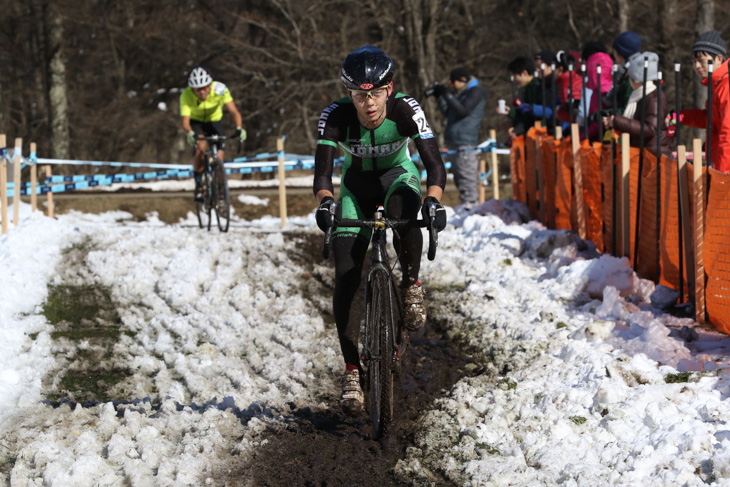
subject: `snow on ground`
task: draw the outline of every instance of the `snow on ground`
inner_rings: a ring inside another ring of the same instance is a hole
[[[290,407],[329,408],[337,392],[334,380],[342,366],[332,325],[326,328],[319,309],[328,304],[309,290],[306,276],[291,255],[293,241],[275,217],[249,222],[235,220],[228,234],[199,231],[192,215],[175,225],[165,225],[154,218],[138,224],[120,212],[98,215],[71,213],[52,221],[22,206],[22,224],[0,239],[0,265],[4,271],[0,295],[0,424],[2,457],[17,457],[5,479],[13,485],[201,485],[218,462],[231,455],[247,456],[257,445],[265,428],[276,428]],[[450,225],[440,236],[439,254],[433,263],[423,259],[422,277],[437,317],[447,323],[451,335],[484,360],[485,373],[462,380],[424,414],[415,444],[395,469],[400,479],[424,486],[443,475],[460,485],[730,485],[730,358],[728,338],[692,322],[655,312],[648,303],[654,284],[636,278],[626,260],[601,255],[566,231],[549,231],[537,222],[524,223],[526,208],[509,200],[488,202],[469,213],[450,211]],[[75,276],[109,287],[127,333],[121,336],[113,351],[135,374],[121,385],[134,404],[99,404],[53,407],[43,401],[41,378],[58,373],[59,363],[41,307],[46,295],[46,284]],[[64,250],[82,244],[88,249],[83,272],[65,272]],[[289,220],[289,227],[318,233],[312,215]],[[320,278],[331,279],[332,270],[322,267]]]

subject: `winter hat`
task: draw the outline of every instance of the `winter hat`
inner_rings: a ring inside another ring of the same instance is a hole
[[[555,52],[548,50],[541,50],[535,56],[535,60],[539,59],[547,65],[545,66],[550,66],[555,60]]]
[[[600,52],[607,53],[607,50],[604,43],[600,41],[587,41],[583,46],[580,56],[583,61],[587,61],[593,54]]]
[[[465,68],[461,67],[460,68],[456,68],[451,71],[450,76],[450,81],[460,81],[465,82],[469,79],[470,75],[468,71]]]
[[[628,75],[634,82],[641,83],[643,82],[644,63],[644,59],[648,57],[647,81],[656,81],[658,78],[658,69],[659,58],[657,54],[653,52],[644,52],[639,55],[635,61],[632,61],[628,69]]]
[[[613,46],[614,50],[624,58],[627,59],[633,54],[640,51],[641,47],[641,38],[639,34],[631,31],[627,31],[618,35],[614,40]]]
[[[692,52],[693,56],[697,52],[707,52],[713,55],[719,55],[726,57],[727,53],[724,40],[721,37],[719,31],[713,30],[702,34],[695,43],[692,48]]]
[[[588,79],[587,88],[595,91],[598,87],[598,79],[597,66],[601,64],[601,92],[605,93],[609,91],[612,85],[612,71],[613,61],[607,53],[600,52],[592,54],[587,63],[587,71]]]

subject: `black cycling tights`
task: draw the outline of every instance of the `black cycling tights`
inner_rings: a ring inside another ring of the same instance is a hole
[[[332,242],[335,265],[335,288],[333,302],[334,315],[343,356],[346,364],[359,365],[359,356],[357,344],[360,331],[360,315],[350,320],[350,313],[355,295],[359,287],[362,276],[363,263],[368,249],[368,242],[360,237],[335,237]],[[394,244],[403,272],[403,288],[418,281],[423,240],[420,228],[414,226],[400,229],[394,239]],[[389,198],[386,208],[386,217],[396,219],[413,219],[417,218],[421,203],[419,195],[411,189],[404,187],[396,190]]]

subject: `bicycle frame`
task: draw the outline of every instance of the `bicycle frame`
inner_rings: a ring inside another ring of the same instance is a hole
[[[217,223],[220,231],[227,232],[230,219],[230,195],[223,161],[218,156],[219,152],[218,143],[230,138],[223,135],[215,134],[208,137],[200,134],[195,137],[199,141],[203,140],[208,143],[208,147],[205,151],[203,161],[204,167],[202,176],[204,189],[203,203],[196,203],[196,211],[200,227],[210,230],[211,224],[211,210],[215,211]]]
[[[383,272],[385,276],[389,291],[389,308],[390,312],[391,336],[396,337],[396,323],[400,323],[401,317],[395,317],[393,297],[395,294],[398,306],[397,309],[401,309],[400,302],[393,290],[392,275],[387,256],[387,248],[386,227],[383,220],[382,226],[376,225],[371,240],[371,259],[370,266],[367,277],[366,294],[366,302],[369,302],[371,297],[367,294],[371,291],[371,284],[373,281],[373,276],[378,273]],[[372,330],[366,326],[364,336],[364,349],[362,359],[368,362],[375,360],[381,360],[381,356],[375,356],[367,345],[371,343],[373,338],[370,334]],[[366,311],[365,322],[369,323],[371,318],[370,313],[370,309],[366,305]],[[378,212],[382,220],[382,208],[376,212],[376,223],[378,220]],[[392,352],[397,354],[397,347]],[[397,344],[394,339],[394,344]]]

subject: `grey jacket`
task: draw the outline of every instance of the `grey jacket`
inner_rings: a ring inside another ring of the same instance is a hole
[[[436,99],[440,110],[448,118],[445,132],[445,143],[449,146],[476,146],[479,142],[479,131],[484,112],[488,92],[481,86],[476,78],[471,77],[466,86],[459,92],[455,94],[448,92]]]

